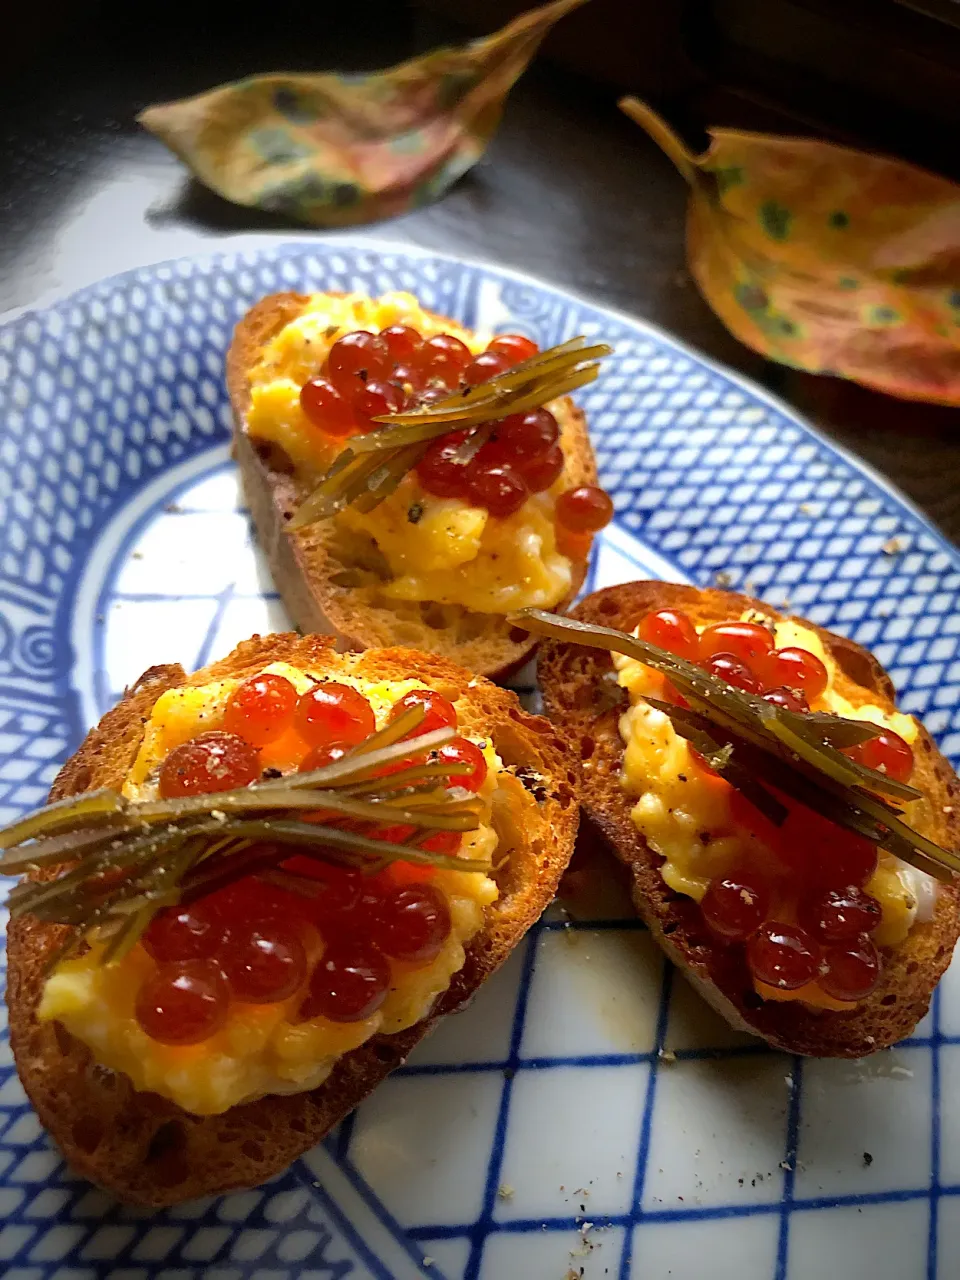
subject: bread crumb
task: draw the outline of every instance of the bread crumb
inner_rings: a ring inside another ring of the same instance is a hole
[[[714,574],[716,586],[722,589],[728,588],[732,585],[733,579],[731,573],[727,571],[719,571]]]
[[[677,1060],[675,1051],[671,1049],[661,1048],[658,1052],[658,1057],[659,1061],[666,1065],[673,1065]]]
[[[424,1256],[422,1260],[424,1266],[432,1266],[434,1262],[433,1258],[429,1256]]]
[[[497,1194],[500,1199],[504,1200],[508,1200],[512,1199],[515,1193],[514,1187],[503,1182],[498,1189]]]
[[[897,555],[904,549],[905,543],[902,537],[895,536],[890,538],[882,544],[881,550],[888,555]]]

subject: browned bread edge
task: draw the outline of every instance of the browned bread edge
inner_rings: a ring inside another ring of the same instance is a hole
[[[500,874],[501,898],[487,910],[484,930],[467,946],[467,961],[426,1020],[396,1035],[380,1035],[344,1056],[321,1088],[287,1097],[268,1097],[212,1117],[196,1117],[157,1095],[135,1091],[127,1078],[97,1068],[84,1046],[57,1025],[36,1021],[45,964],[63,930],[22,917],[8,926],[8,1001],[11,1043],[21,1080],[39,1116],[77,1172],[128,1201],[156,1206],[261,1183],[310,1148],[402,1061],[442,1015],[456,1011],[499,966],[552,899],[572,850],[578,822],[578,770],[547,720],[527,714],[514,695],[440,657],[398,649],[371,650],[361,654],[336,654],[331,638],[285,633],[246,641],[224,659],[189,677],[176,665],[149,669],[92,731],[55,780],[51,798],[122,783],[139,749],[145,722],[159,694],[172,687],[255,673],[278,659],[331,675],[348,669],[372,680],[414,677],[461,700],[458,707],[462,727],[492,737],[506,764],[529,764],[548,780],[539,805],[531,799],[523,818],[523,841]]]
[[[339,566],[333,553],[334,525],[328,521],[294,533],[285,527],[301,498],[291,475],[279,469],[251,442],[244,425],[250,399],[248,373],[259,359],[263,346],[304,309],[309,296],[286,292],[261,299],[239,322],[226,360],[226,380],[234,418],[234,451],[252,518],[279,592],[292,620],[302,631],[335,633],[342,649],[359,649],[400,643],[445,656],[478,673],[501,680],[521,666],[536,648],[536,639],[488,615],[468,614],[469,636],[459,638],[453,628],[405,617],[402,621],[387,609],[366,604],[355,589],[339,587],[332,580]],[[575,484],[594,484],[598,478],[584,415],[566,396],[556,405],[571,478]],[[586,562],[575,563],[572,590],[559,607],[564,609],[577,593],[586,572]]]
[[[933,921],[915,926],[904,944],[886,952],[882,980],[877,990],[851,1013],[813,1012],[795,1003],[762,1002],[754,993],[742,961],[711,938],[693,901],[670,890],[660,873],[661,858],[650,849],[629,816],[633,802],[620,785],[623,747],[618,728],[619,715],[627,704],[626,692],[605,677],[614,670],[608,653],[550,641],[542,644],[537,665],[546,711],[572,749],[583,757],[583,807],[631,873],[633,902],[659,944],[699,991],[734,1026],[757,1035],[783,1050],[811,1056],[860,1057],[907,1037],[926,1012],[934,989],[949,962],[960,931],[960,887],[955,883],[942,889]],[[598,591],[581,601],[571,616],[631,632],[645,613],[662,608],[682,608],[698,623],[725,621],[752,607],[778,619],[783,616],[765,603],[734,593],[656,582],[635,582]],[[960,784],[925,729],[920,728],[914,781],[929,799],[923,815],[925,832],[945,846],[955,850],[960,842]],[[856,706],[870,700],[889,711],[895,709],[893,684],[873,655],[854,642],[806,622],[818,634],[839,668],[837,689]]]

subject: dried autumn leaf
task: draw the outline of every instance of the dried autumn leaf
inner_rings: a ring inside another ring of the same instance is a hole
[[[735,337],[766,357],[806,371],[841,376],[897,397],[960,405],[960,186],[906,163],[815,140],[712,128],[710,148],[701,156],[692,155],[665,122],[640,101],[626,97],[619,106],[664,149],[691,186],[687,246],[690,271],[711,307]]]
[[[494,35],[461,46],[442,48],[383,71],[360,75],[273,73],[227,84],[194,97],[147,108],[137,119],[182,159],[201,182],[235,204],[281,213],[314,226],[347,226],[392,216],[435,200],[482,156],[499,123],[507,94],[527,66],[551,26],[586,0],[556,0],[520,16]]]

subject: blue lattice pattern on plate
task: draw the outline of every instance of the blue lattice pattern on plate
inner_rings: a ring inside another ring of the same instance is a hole
[[[609,913],[573,926],[558,918],[543,923],[469,1011],[443,1029],[332,1138],[266,1189],[150,1216],[122,1210],[65,1174],[25,1102],[3,1042],[0,1069],[0,1259],[10,1280],[200,1279],[424,1275],[509,1280],[514,1276],[699,1276],[705,1251],[742,1280],[810,1280],[852,1237],[874,1280],[953,1276],[960,1253],[960,1113],[944,1104],[960,1081],[960,991],[949,979],[924,1026],[853,1095],[843,1089],[842,1065],[791,1063],[704,1020],[634,922]],[[604,334],[618,349],[602,379],[584,394],[604,483],[614,495],[619,518],[594,567],[596,584],[658,572],[746,587],[872,645],[951,755],[960,755],[958,556],[901,500],[779,407],[646,327],[507,274],[436,258],[334,244],[274,247],[145,269],[102,284],[0,329],[0,491],[6,503],[0,539],[0,805],[5,815],[37,802],[85,722],[134,674],[121,654],[156,641],[156,618],[170,614],[164,642],[184,645],[182,661],[198,665],[250,630],[254,613],[280,624],[223,463],[229,416],[222,387],[222,359],[234,322],[258,296],[284,289],[412,289],[428,308],[468,322],[523,328],[545,345],[582,332]],[[171,548],[177,521],[206,518],[216,557],[186,559],[182,582],[156,587],[150,530]],[[873,1162],[831,1172],[822,1154],[857,1119],[874,1124],[879,1109],[887,1134],[870,1134]],[[638,990],[615,1034],[597,1013],[618,978]],[[602,1179],[571,1160],[602,1134]],[[600,970],[573,1004],[587,959]],[[686,1127],[699,1108],[705,1131]],[[395,1168],[404,1149],[417,1167]]]

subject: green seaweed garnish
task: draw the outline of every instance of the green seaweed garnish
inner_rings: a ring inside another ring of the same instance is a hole
[[[593,381],[599,373],[599,360],[613,351],[606,343],[589,343],[582,335],[549,349],[476,386],[459,389],[441,400],[375,419],[380,429],[352,437],[349,445],[339,453],[325,475],[292,516],[287,527],[295,531],[329,518],[353,505],[364,513],[373,509],[396,489],[406,474],[417,466],[432,442],[456,429],[469,432],[458,452],[458,461],[466,463],[483,443],[491,421],[540,407]]]
[[[510,625],[566,643],[585,645],[634,658],[665,675],[690,705],[684,708],[648,697],[644,700],[669,717],[677,733],[703,753],[709,763],[777,826],[786,818],[786,810],[769,788],[774,788],[839,825],[944,881],[960,871],[960,856],[941,847],[908,825],[894,801],[904,804],[922,798],[920,790],[856,762],[839,750],[869,740],[882,732],[878,725],[817,713],[796,713],[738,689],[690,662],[625,632],[531,608],[509,616]]]
[[[478,828],[484,804],[456,783],[471,766],[444,760],[435,750],[456,735],[450,726],[412,737],[424,719],[424,707],[411,707],[332,764],[317,770],[273,778],[239,789],[166,800],[130,801],[111,788],[85,793],[50,804],[0,831],[0,873],[26,876],[9,893],[8,904],[12,919],[28,914],[44,922],[69,926],[70,934],[51,960],[51,968],[93,932],[107,943],[100,957],[105,964],[117,959],[136,943],[158,910],[173,903],[189,901],[255,872],[274,872],[295,853],[373,873],[398,860],[440,868],[485,872],[487,863],[431,851],[420,846],[433,832],[468,832]],[[412,828],[410,839],[402,843],[374,838],[377,829],[397,825]],[[285,880],[308,893],[317,891],[309,879],[284,872]],[[345,820],[369,825],[369,834],[338,825]],[[385,767],[409,760],[407,768],[384,774]]]

